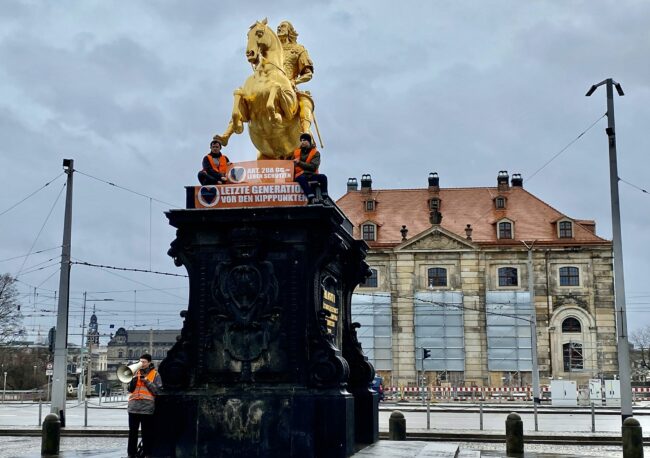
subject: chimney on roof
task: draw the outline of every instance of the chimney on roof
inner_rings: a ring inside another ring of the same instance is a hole
[[[428,176],[428,189],[429,191],[438,192],[439,190],[439,177],[437,172],[430,172]]]
[[[513,173],[511,180],[511,186],[514,187],[523,187],[523,178],[522,178],[520,173]]]
[[[370,174],[363,174],[361,178],[361,191],[364,192],[369,193],[371,190],[372,181],[371,176]]]
[[[465,231],[467,240],[472,240],[472,235],[473,229],[471,226],[471,224],[467,224]]]
[[[505,191],[509,190],[509,176],[507,171],[503,170],[499,171],[497,179],[497,187],[499,191]]]
[[[347,185],[347,192],[357,191],[358,189],[358,183],[356,177],[350,177],[352,178],[348,178]]]

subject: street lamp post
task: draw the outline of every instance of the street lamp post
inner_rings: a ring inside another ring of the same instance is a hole
[[[608,126],[606,130],[609,146],[610,183],[613,238],[614,272],[615,304],[617,333],[619,373],[621,393],[621,410],[622,420],[632,416],[632,400],[630,371],[629,344],[627,334],[627,326],[624,279],[622,243],[618,186],[617,158],[615,128],[613,89],[615,87],[620,97],[624,95],[621,85],[609,78],[591,87],[585,96],[591,96],[599,86],[606,85]]]
[[[36,390],[38,387],[37,383],[36,376],[37,365],[34,365],[33,368],[34,369],[33,374],[33,383]]]
[[[3,390],[3,395],[2,402],[5,403],[6,391],[7,373],[7,371],[4,371],[4,375]]]

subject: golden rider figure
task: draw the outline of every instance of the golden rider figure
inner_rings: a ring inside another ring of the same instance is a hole
[[[287,76],[292,83],[298,95],[300,123],[302,133],[309,133],[312,121],[312,106],[311,97],[308,91],[299,91],[296,86],[312,79],[314,69],[313,63],[305,47],[297,43],[298,34],[292,24],[288,21],[282,21],[277,29],[277,35],[282,44],[284,56],[284,70]]]

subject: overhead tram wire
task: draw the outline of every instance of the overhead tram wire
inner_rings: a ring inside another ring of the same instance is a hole
[[[23,269],[28,259],[42,232],[59,200],[61,196],[63,191],[66,187],[66,183],[64,183],[48,214],[30,248],[28,255],[24,257],[23,263],[18,271],[13,277],[18,278],[22,272]]]
[[[94,176],[81,171],[75,169],[74,171],[79,174],[101,182],[114,187],[151,200],[160,203],[170,206],[173,208],[183,208],[181,206],[164,201],[142,193],[133,190]]]
[[[36,190],[31,193],[27,196],[15,204],[0,213],[0,216],[2,216],[10,211],[33,196],[46,187],[55,181],[59,178],[65,174],[62,172],[54,178],[46,183],[42,186]]]
[[[60,249],[61,248],[60,244],[59,246],[47,249],[45,249],[37,251],[23,255],[11,257],[10,258],[0,259],[0,262],[4,262],[22,258],[29,256],[33,254],[38,254],[53,250]]]
[[[618,180],[626,184],[631,187],[636,189],[646,194],[650,194],[647,190],[633,184],[619,177],[618,176]]]
[[[529,181],[558,157],[563,153],[576,142],[586,133],[594,127],[599,121],[607,116],[607,113],[605,113],[597,119],[588,127],[572,140],[563,148],[550,159],[545,163],[538,169],[525,179]]]
[[[160,275],[189,278],[188,276],[183,274],[179,274],[164,272],[143,269],[129,268],[120,267],[94,264],[82,261],[74,261],[70,263],[80,265],[105,269],[106,269],[135,272],[146,273],[150,273]]]
[[[602,119],[606,117],[607,113],[605,113],[591,124],[583,131],[579,134],[557,153],[550,159],[534,172],[534,173],[525,179],[529,182],[531,178],[535,176],[540,172],[564,152],[568,149],[576,142],[581,138],[590,130]],[[487,211],[480,215],[471,222],[470,225],[473,226],[480,220],[494,210],[490,207]]]

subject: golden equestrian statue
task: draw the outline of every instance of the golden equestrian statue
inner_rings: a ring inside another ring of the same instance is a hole
[[[296,85],[310,80],[313,73],[313,65],[304,47],[296,42],[297,33],[291,24],[285,21],[280,24],[277,35],[267,24],[267,18],[252,25],[247,35],[246,57],[253,67],[253,74],[247,78],[243,86],[234,91],[234,103],[231,120],[225,132],[221,136],[225,146],[233,133],[242,134],[243,124],[248,123],[250,137],[258,152],[258,159],[290,159],[298,145],[300,133],[310,132],[314,106],[313,100],[309,93],[296,90]]]

